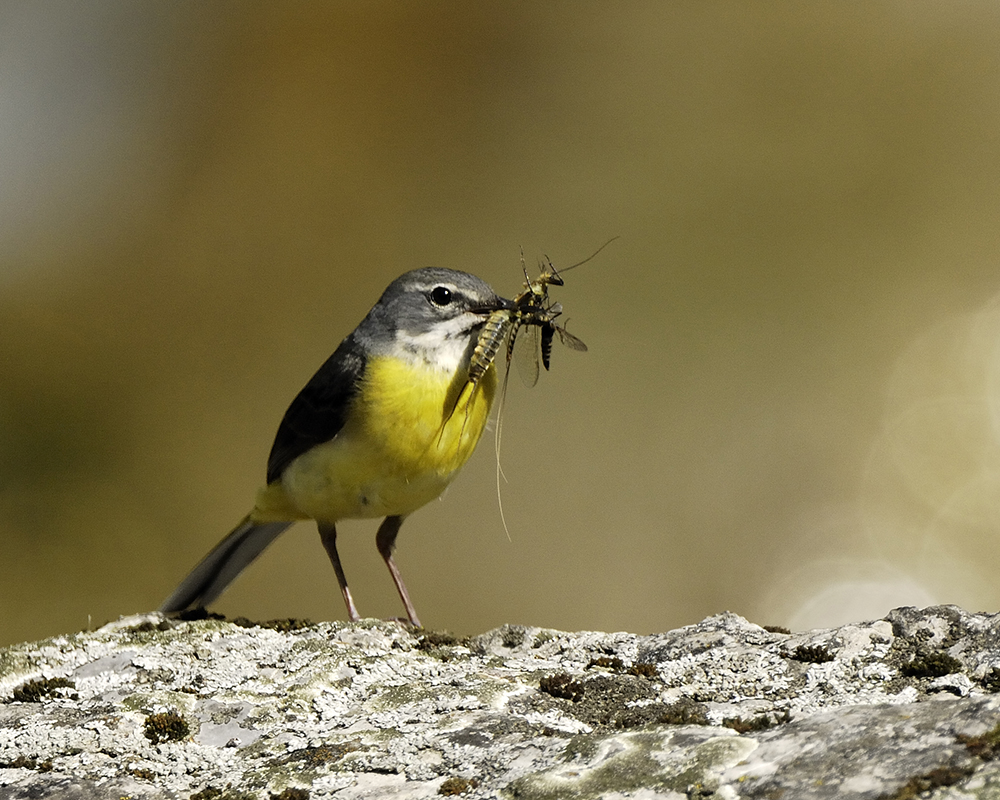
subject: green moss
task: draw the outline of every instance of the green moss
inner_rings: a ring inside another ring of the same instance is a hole
[[[61,689],[75,689],[75,684],[70,680],[63,678],[51,678],[47,679],[36,679],[28,681],[13,690],[12,701],[17,702],[36,703],[60,695],[66,695]]]
[[[946,675],[964,672],[960,661],[944,652],[938,651],[922,656],[918,656],[908,663],[902,666],[901,672],[904,676],[921,678],[926,677],[933,678],[942,677]]]
[[[654,679],[659,677],[659,672],[656,664],[645,662],[636,662],[627,669],[627,674],[633,675],[650,679]]]
[[[625,665],[621,658],[616,657],[602,656],[590,660],[585,668],[589,669],[595,667],[609,670],[615,672],[620,672],[625,669]]]
[[[573,679],[568,673],[558,673],[540,678],[539,690],[553,697],[569,700],[575,702],[579,701],[584,695],[584,683]]]
[[[882,796],[879,800],[916,800],[921,794],[937,788],[952,786],[972,774],[974,770],[971,766],[957,766],[945,765],[922,775],[913,777],[894,793]]]
[[[189,800],[217,800],[222,797],[223,793],[220,789],[210,786],[198,792],[190,795]]]
[[[985,691],[992,693],[1000,692],[1000,669],[995,667],[988,671],[980,681]]]
[[[269,795],[270,800],[308,800],[310,794],[307,789],[301,788],[290,787],[277,794],[273,793]]]
[[[418,638],[416,648],[421,651],[428,651],[443,647],[459,644],[460,640],[453,634],[447,631],[430,631],[424,630]]]
[[[527,631],[523,626],[509,625],[504,626],[501,640],[502,646],[509,649],[515,649],[521,646],[525,643],[526,635]]]
[[[682,701],[673,704],[658,703],[614,708],[601,719],[599,724],[617,729],[637,728],[653,724],[688,725],[708,725],[708,720],[705,707],[693,701]]]
[[[11,761],[5,762],[0,762],[0,768],[17,769],[17,768],[26,769],[42,772],[47,772],[52,770],[53,766],[50,760],[39,761],[36,757],[31,757],[20,755]]]
[[[187,722],[175,711],[170,711],[148,715],[144,723],[144,734],[147,739],[154,744],[170,741],[176,741],[186,738],[190,733],[190,728]]]
[[[467,779],[459,777],[452,777],[445,780],[438,789],[438,794],[445,796],[455,796],[474,789],[478,787],[479,783],[476,779]]]
[[[722,721],[723,726],[727,727],[741,734],[765,730],[771,726],[770,719],[765,715],[761,715],[753,718],[726,718]]]
[[[209,786],[204,789],[189,796],[189,800],[259,800],[257,795],[247,792],[232,790],[228,785],[224,791],[213,786]]]
[[[692,700],[681,700],[675,703],[664,705],[654,721],[661,724],[682,725],[708,725],[707,707],[702,704]]]
[[[825,647],[821,645],[799,645],[789,657],[794,660],[806,663],[826,663],[834,660],[834,655]]]
[[[985,761],[992,761],[1000,752],[1000,723],[992,729],[978,736],[957,735],[957,740],[964,745],[971,754]]]
[[[271,761],[272,765],[283,765],[291,763],[300,762],[305,766],[314,768],[340,761],[346,754],[360,750],[362,746],[360,740],[352,740],[346,742],[309,747],[293,751],[277,760]]]
[[[632,674],[632,668],[626,668],[624,673],[600,674],[586,678],[575,678],[566,673],[556,673],[542,677],[539,682],[540,691],[562,701],[570,701],[563,708],[564,712],[589,725],[600,728],[621,729],[634,728],[654,724],[684,724],[701,725],[708,724],[706,707],[688,698],[671,704],[657,701],[658,689],[646,678]]]
[[[790,635],[791,631],[787,627],[775,625],[762,625],[763,629],[768,632],[773,633],[785,635]]]
[[[445,662],[466,660],[470,657],[468,652],[462,648],[468,645],[470,640],[466,638],[460,638],[447,631],[424,631],[419,636],[416,646],[417,650]]]

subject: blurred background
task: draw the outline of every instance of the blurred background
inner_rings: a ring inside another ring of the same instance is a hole
[[[489,435],[445,497],[415,514],[402,529],[397,558],[424,623],[469,634],[510,622],[570,629],[660,631],[729,609],[757,622],[807,628],[882,616],[893,606],[948,602],[983,611],[1000,606],[1000,257],[1000,6],[994,3],[507,3],[7,1],[0,16],[0,644],[70,632],[157,606],[192,565],[250,509],[280,417],[293,396],[400,272],[429,264],[471,270],[509,297],[521,288],[520,246],[532,271],[544,254],[563,267],[620,238],[553,291],[589,354],[558,347],[534,390],[511,378],[504,419],[502,499],[510,538],[498,512],[495,448]],[[344,618],[333,574],[311,523],[292,529],[219,600],[216,611],[255,618]],[[374,544],[375,521],[341,524],[343,561],[362,614],[394,616],[402,610]]]

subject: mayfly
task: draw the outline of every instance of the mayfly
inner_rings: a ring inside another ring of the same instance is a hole
[[[468,373],[468,382],[473,388],[477,385],[493,362],[502,345],[513,327],[516,311],[512,309],[500,309],[492,312],[487,319],[479,336],[471,358]]]
[[[587,347],[582,340],[567,331],[565,327],[554,321],[563,313],[561,304],[549,300],[547,287],[565,285],[561,275],[548,260],[547,267],[535,280],[529,280],[522,264],[526,277],[525,290],[516,297],[512,328],[509,336],[507,358],[509,364],[513,356],[522,380],[530,388],[537,383],[539,372],[539,361],[549,371],[553,339],[558,336],[562,343],[574,350],[587,352]]]
[[[549,367],[553,340],[557,335],[563,344],[575,350],[586,351],[588,347],[580,340],[555,321],[562,313],[562,305],[549,300],[548,286],[563,286],[565,281],[547,258],[547,266],[534,281],[528,277],[522,250],[521,263],[525,279],[523,290],[513,299],[513,307],[492,311],[483,326],[471,357],[466,389],[474,391],[506,341],[506,367],[498,406],[495,439],[497,466],[497,494],[502,525],[507,530],[500,488],[503,472],[500,459],[503,415],[511,361],[516,360],[522,381],[529,387],[536,385],[539,374],[539,359],[547,371]],[[615,239],[611,239],[586,259],[562,270],[566,272],[589,261]],[[515,344],[520,343],[515,354]]]
[[[508,374],[511,361],[516,360],[522,380],[529,388],[537,383],[540,360],[545,369],[549,370],[553,339],[557,336],[563,344],[577,351],[586,351],[587,347],[582,340],[567,331],[565,327],[554,321],[563,313],[561,304],[549,300],[548,287],[565,285],[561,274],[589,261],[615,239],[611,239],[586,259],[559,272],[547,258],[547,266],[534,281],[528,275],[522,251],[521,261],[525,282],[522,291],[513,299],[514,309],[502,309],[492,312],[483,327],[470,361],[469,382],[475,386],[495,359],[505,341]],[[518,353],[515,359],[515,345],[520,337],[531,342],[517,347]],[[528,329],[523,336],[519,336],[523,327]]]

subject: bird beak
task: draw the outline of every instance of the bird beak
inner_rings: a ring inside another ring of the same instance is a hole
[[[495,311],[502,310],[514,310],[519,306],[513,301],[497,296],[494,302],[480,306],[471,308],[470,311],[474,313],[486,316]]]

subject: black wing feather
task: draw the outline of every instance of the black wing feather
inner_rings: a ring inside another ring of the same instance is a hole
[[[320,368],[291,403],[280,424],[269,456],[267,468],[267,483],[277,480],[293,460],[315,446],[333,439],[344,425],[349,407],[358,389],[358,383],[364,372],[366,361],[350,335]]]

